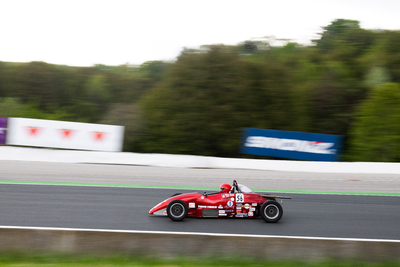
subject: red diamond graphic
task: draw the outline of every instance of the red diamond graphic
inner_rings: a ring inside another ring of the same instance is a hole
[[[30,136],[37,136],[38,133],[41,128],[40,127],[36,127],[28,126],[26,127]]]
[[[64,129],[60,129],[61,132],[63,136],[63,138],[70,138],[72,134],[74,131],[75,130]]]
[[[108,133],[102,132],[93,132],[95,141],[103,141],[104,136]]]

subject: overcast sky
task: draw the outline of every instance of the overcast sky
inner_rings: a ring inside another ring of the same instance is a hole
[[[333,1],[321,0],[250,0],[244,1],[228,0],[114,0],[110,1],[88,0],[0,0],[0,61],[25,62],[36,61],[75,66],[91,66],[95,64],[117,65],[126,64],[141,64],[146,61],[155,60],[174,60],[180,53],[184,47],[195,48],[205,44],[236,44],[252,38],[267,36],[290,39],[300,43],[307,43],[316,38],[322,27],[329,25],[333,20],[338,18],[358,20],[363,29],[379,29],[400,30],[400,0],[337,0]]]

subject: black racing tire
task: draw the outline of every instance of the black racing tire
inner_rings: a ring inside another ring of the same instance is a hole
[[[260,214],[263,219],[267,222],[269,223],[273,223],[278,222],[281,218],[283,214],[283,210],[281,205],[276,201],[272,200],[267,200],[269,201],[264,202],[261,207],[260,210]]]
[[[170,202],[167,207],[167,214],[170,219],[174,221],[181,221],[187,216],[188,212],[188,208],[187,204],[184,201],[177,199]]]

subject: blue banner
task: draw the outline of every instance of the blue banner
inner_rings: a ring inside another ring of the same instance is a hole
[[[341,136],[333,135],[309,133],[284,131],[248,128],[247,128],[243,130],[241,153],[247,154],[260,155],[275,157],[296,159],[316,161],[337,161],[341,143]]]

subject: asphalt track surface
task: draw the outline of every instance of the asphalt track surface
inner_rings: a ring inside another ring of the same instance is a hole
[[[295,188],[303,188],[308,184],[315,190],[326,192],[332,189],[331,185],[335,185],[332,191],[351,192],[398,192],[398,176],[383,175],[380,182],[373,179],[377,176],[353,175],[345,179],[348,175],[329,176],[316,181],[317,174],[308,176],[300,173],[243,171],[219,170],[197,170],[127,166],[87,165],[81,164],[50,164],[0,161],[0,215],[0,226],[26,226],[97,229],[132,230],[244,234],[290,236],[381,239],[400,240],[400,196],[394,196],[323,194],[299,194],[281,193],[294,199],[283,201],[284,215],[280,222],[273,224],[266,223],[261,219],[221,218],[216,219],[188,218],[181,222],[173,222],[168,217],[148,215],[149,209],[174,193],[200,191],[194,190],[151,188],[133,188],[121,185],[139,184],[146,185],[206,187],[217,188],[221,182],[228,182],[234,178],[252,188],[268,189],[272,187],[276,190],[289,191]],[[12,184],[24,181],[44,183],[39,185],[25,184]],[[49,185],[56,182],[76,184],[77,185]],[[108,187],[103,184],[117,185],[121,187]],[[96,186],[76,186],[80,184]],[[372,184],[380,185],[373,189]],[[367,188],[363,181],[371,186]],[[343,188],[341,184],[350,185]],[[389,184],[393,187],[385,189]]]

